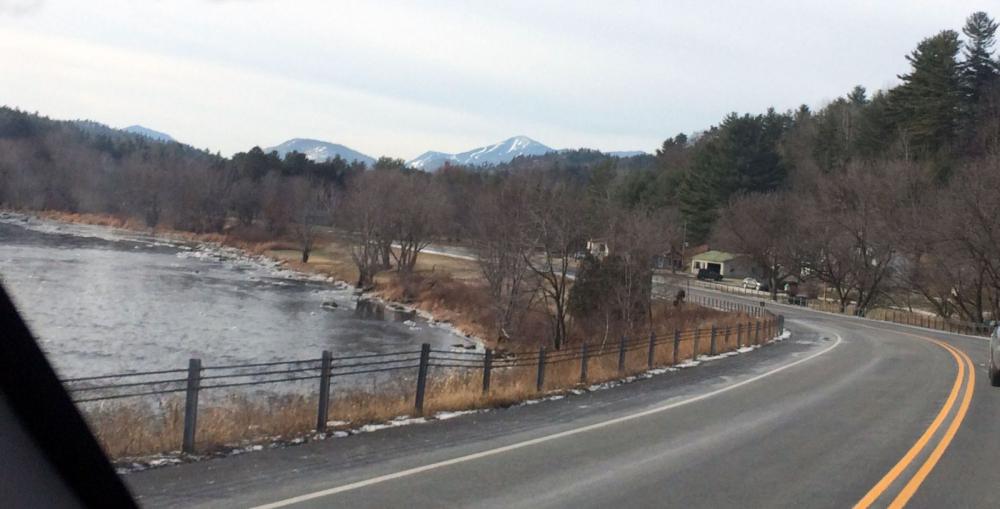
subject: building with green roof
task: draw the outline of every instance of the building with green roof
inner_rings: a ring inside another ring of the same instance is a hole
[[[691,266],[691,271],[695,276],[702,268],[718,273],[727,278],[742,279],[748,277],[761,278],[765,272],[746,255],[716,250],[710,250],[692,257]]]

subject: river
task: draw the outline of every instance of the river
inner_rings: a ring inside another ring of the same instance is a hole
[[[198,356],[206,366],[318,358],[324,348],[340,355],[411,350],[426,342],[438,349],[471,342],[443,325],[429,323],[406,312],[372,312],[368,306],[360,306],[352,287],[284,270],[268,260],[243,256],[237,251],[166,240],[156,237],[102,227],[61,223],[0,213],[0,282],[8,291],[62,378],[185,367],[189,358]]]

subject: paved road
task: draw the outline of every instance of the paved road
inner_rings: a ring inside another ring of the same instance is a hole
[[[719,360],[615,388],[536,405],[518,407],[347,438],[133,474],[126,479],[143,504],[152,507],[582,507],[843,507],[861,503],[875,507],[997,507],[1000,503],[1000,433],[1000,391],[989,387],[983,364],[987,350],[984,340],[774,305],[786,315],[793,338],[748,354]]]

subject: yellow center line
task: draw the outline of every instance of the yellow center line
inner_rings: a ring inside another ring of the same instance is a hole
[[[870,507],[912,462],[924,448],[936,432],[952,409],[960,391],[965,369],[964,364],[956,353],[942,343],[928,338],[921,337],[941,346],[953,356],[958,368],[955,380],[951,391],[945,403],[933,421],[916,442],[893,468],[855,505],[855,509],[864,509]]]
[[[909,500],[916,492],[942,456],[957,432],[964,419],[971,402],[974,390],[975,375],[973,362],[964,352],[954,349],[965,359],[969,372],[966,391],[958,411],[941,440],[917,472],[910,480],[889,506],[890,509],[898,509],[904,507]]]

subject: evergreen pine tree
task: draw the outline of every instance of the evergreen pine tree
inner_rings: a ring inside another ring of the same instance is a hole
[[[780,187],[786,179],[787,169],[778,149],[780,139],[791,123],[791,118],[769,109],[768,114],[755,116],[731,114],[726,117],[715,133],[708,139],[700,143],[696,149],[691,169],[684,176],[680,195],[681,211],[688,224],[688,230],[695,242],[705,240],[717,218],[717,209],[725,204],[733,194],[741,192],[767,192]]]
[[[967,20],[962,32],[967,36],[963,53],[965,57],[962,67],[963,90],[970,104],[975,105],[986,91],[998,78],[998,63],[993,60],[993,47],[996,41],[996,32],[999,25],[984,12],[975,12]]]
[[[907,147],[904,151],[904,157],[935,158],[951,147],[957,134],[962,103],[960,66],[956,58],[960,49],[958,34],[951,30],[945,30],[934,36],[923,40],[907,58],[913,68],[910,73],[898,76],[904,83],[892,91],[892,108]]]
[[[847,100],[854,106],[860,107],[868,104],[867,91],[865,87],[861,85],[856,85],[848,95]]]

